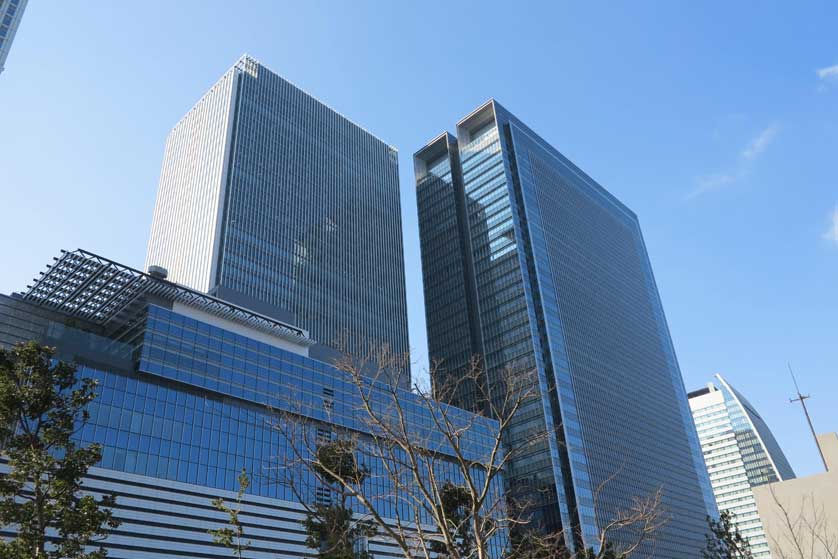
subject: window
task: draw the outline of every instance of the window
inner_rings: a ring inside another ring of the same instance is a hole
[[[331,493],[328,487],[317,487],[315,493],[315,499],[317,504],[326,505],[331,505]]]
[[[317,430],[317,440],[318,444],[321,444],[332,441],[332,433],[330,429],[326,428],[322,428],[318,427]]]
[[[353,553],[356,558],[368,556],[369,550],[369,545],[368,538],[364,536],[355,539],[353,543]]]
[[[329,388],[322,388],[323,394],[323,402],[324,408],[327,412],[331,412],[333,410],[334,402],[334,390]]]

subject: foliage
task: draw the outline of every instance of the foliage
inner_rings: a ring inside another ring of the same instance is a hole
[[[727,510],[721,512],[718,520],[708,516],[708,523],[710,531],[706,536],[706,547],[703,553],[703,559],[752,559],[752,554],[747,539],[742,536],[735,524],[735,515]]]
[[[318,550],[317,555],[318,559],[368,559],[372,557],[366,549],[356,549],[356,542],[362,539],[372,537],[375,533],[375,529],[369,521],[354,521],[352,510],[339,504],[313,504],[303,523],[307,534],[306,543],[308,547]]]
[[[375,527],[370,521],[354,519],[354,514],[348,502],[349,496],[345,488],[339,484],[339,480],[347,480],[359,490],[370,473],[368,469],[358,463],[353,442],[349,440],[337,440],[323,443],[317,447],[314,468],[321,479],[330,485],[330,491],[338,496],[337,502],[309,504],[304,526],[307,534],[306,546],[318,550],[317,558],[322,559],[371,559],[371,555],[364,549],[356,549],[356,542],[375,535]]]
[[[72,438],[77,427],[88,421],[87,405],[94,400],[96,382],[92,379],[77,379],[75,365],[53,360],[55,350],[33,342],[17,344],[11,349],[0,349],[0,439],[3,443],[2,454],[10,471],[0,476],[0,526],[15,525],[17,537],[0,543],[0,556],[10,559],[103,559],[107,554],[103,548],[85,553],[85,547],[94,545],[119,525],[110,508],[116,503],[113,495],[99,498],[81,493],[82,479],[91,467],[101,461],[101,445],[77,446]],[[49,542],[46,535],[48,530],[55,530],[59,538]]]
[[[245,469],[242,470],[238,477],[239,488],[237,494],[235,508],[228,506],[222,498],[215,499],[212,503],[215,509],[228,515],[228,525],[224,528],[207,531],[213,536],[213,541],[230,549],[234,557],[242,559],[246,550],[250,547],[251,541],[244,541],[244,529],[240,519],[243,498],[250,484],[250,480]]]
[[[314,466],[318,474],[322,476],[325,481],[332,485],[336,485],[339,479],[351,480],[354,485],[360,486],[369,475],[368,469],[358,464],[355,454],[355,446],[352,440],[342,439],[323,443],[317,447],[317,460]]]
[[[472,553],[474,546],[474,538],[469,507],[471,500],[468,488],[446,481],[439,490],[439,499],[448,531],[460,557],[467,557]],[[431,551],[435,552],[440,559],[451,559],[452,555],[443,541],[432,541],[430,547]]]

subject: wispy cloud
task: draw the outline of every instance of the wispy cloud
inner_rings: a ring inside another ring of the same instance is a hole
[[[734,182],[738,179],[735,175],[725,174],[716,174],[698,178],[696,188],[685,196],[685,200],[689,200],[710,192],[721,189]]]
[[[838,247],[838,205],[836,205],[830,217],[831,224],[825,233],[821,236],[826,240]]]
[[[838,64],[832,66],[819,69],[815,70],[820,80],[838,80]]]
[[[764,130],[750,142],[746,148],[742,151],[741,156],[747,160],[752,160],[761,155],[776,136],[780,128],[776,124],[772,124]]]
[[[734,168],[726,172],[715,173],[700,177],[696,181],[696,187],[683,198],[688,201],[710,192],[723,189],[745,178],[756,160],[763,154],[779,133],[780,128],[778,124],[774,123],[762,130],[754,137],[748,143],[740,152]]]

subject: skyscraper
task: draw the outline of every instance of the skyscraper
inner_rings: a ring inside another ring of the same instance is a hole
[[[717,386],[711,382],[705,388],[689,393],[689,402],[695,422],[718,508],[734,513],[734,523],[742,535],[747,538],[753,555],[757,559],[771,557],[768,543],[752,489],[760,485],[793,479],[795,474],[764,420],[752,405],[720,375],[716,375]]]
[[[528,494],[534,524],[546,531],[564,530],[570,545],[593,545],[601,528],[637,498],[662,490],[664,505],[672,518],[640,552],[668,558],[695,558],[704,544],[705,516],[716,512],[678,365],[638,222],[633,212],[492,99],[458,122],[456,137],[443,133],[414,155],[430,356],[441,361],[433,380],[437,388],[462,369],[471,355],[482,355],[487,385],[500,384],[509,366],[536,370],[539,399],[518,413],[519,420],[512,430],[518,439],[537,441],[535,450],[516,460],[508,472],[511,495]],[[480,404],[466,388],[453,396],[454,403],[480,411]]]
[[[20,24],[21,19],[28,0],[0,0],[0,74],[4,70],[7,57],[17,30]]]
[[[167,268],[170,279],[183,285],[252,306],[268,305],[275,314],[302,327],[318,342],[355,352],[384,343],[399,354],[408,350],[397,150],[245,55],[218,81],[172,130],[167,139],[145,266],[156,265]]]

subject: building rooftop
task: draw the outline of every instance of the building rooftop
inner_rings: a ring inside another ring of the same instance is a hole
[[[104,326],[124,320],[130,320],[137,310],[137,306],[150,297],[179,303],[282,339],[306,346],[314,345],[307,331],[232,303],[169,281],[158,275],[152,275],[118,263],[88,251],[78,249],[74,251],[63,251],[20,296],[23,300]]]
[[[693,391],[688,393],[688,398],[690,399],[709,394],[710,393],[715,390],[715,387],[711,384],[707,386]]]
[[[326,108],[333,112],[346,121],[397,153],[399,149],[392,144],[383,140],[378,136],[372,132],[308,91],[271,69],[259,60],[248,54],[244,53],[208,90],[211,90],[226,76],[231,72],[240,71],[248,74],[254,77],[258,77],[259,67],[275,75]],[[186,117],[191,112],[202,102],[199,99],[174,126],[175,129]]]

